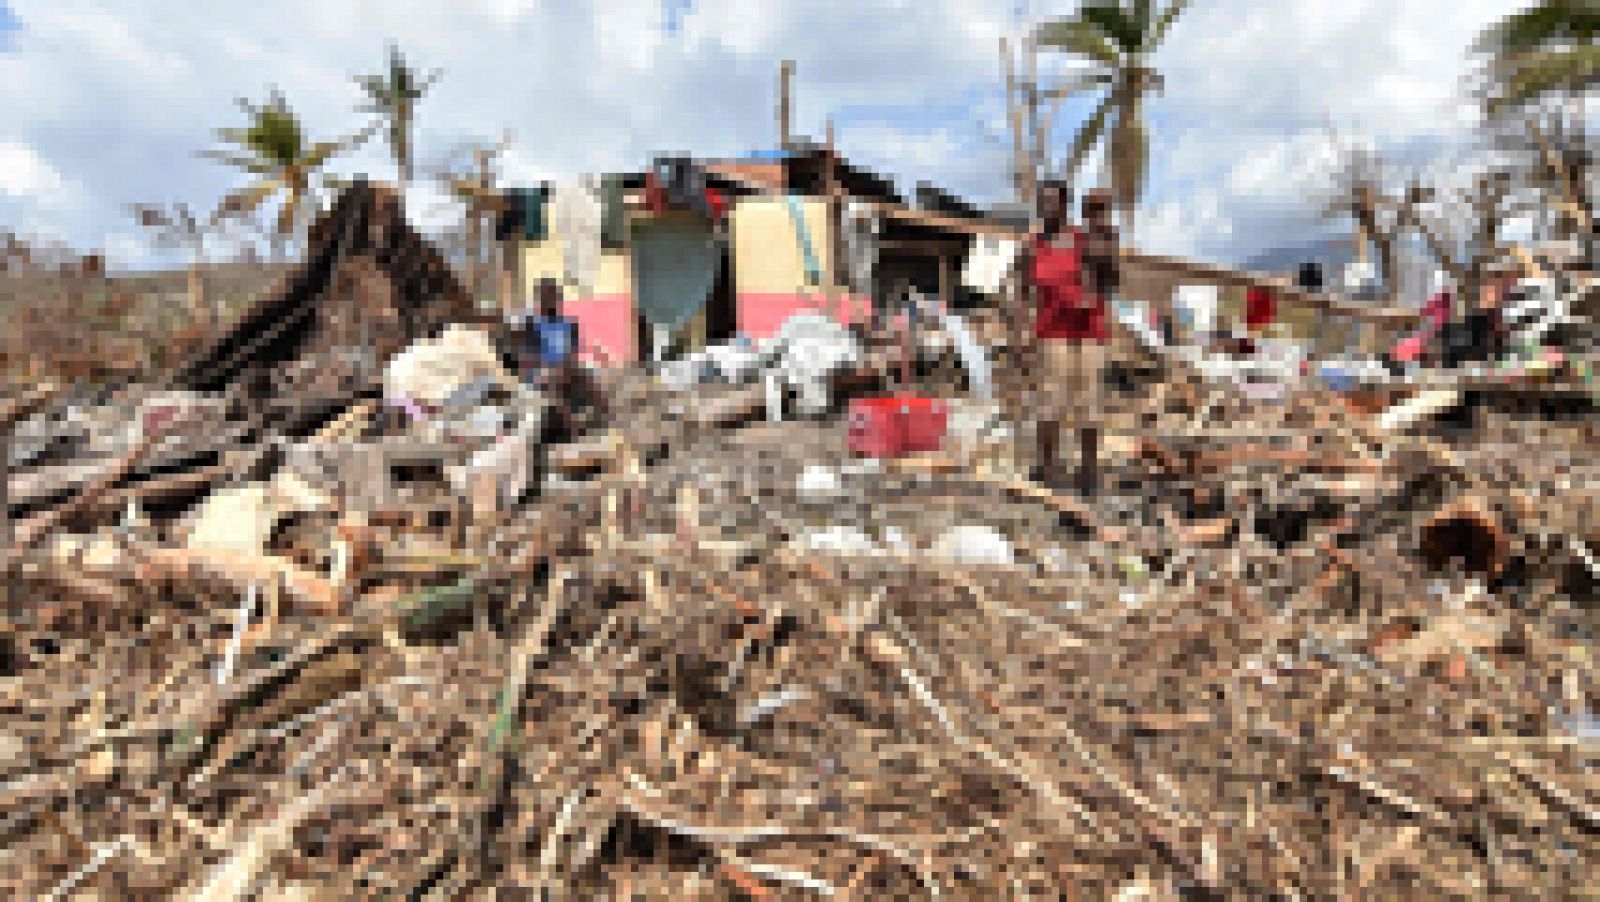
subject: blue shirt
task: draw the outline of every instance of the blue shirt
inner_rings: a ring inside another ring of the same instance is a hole
[[[563,364],[573,352],[577,343],[577,323],[567,317],[537,317],[528,322],[528,350],[539,368],[550,368]]]

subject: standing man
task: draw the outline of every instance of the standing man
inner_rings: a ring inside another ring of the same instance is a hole
[[[1107,191],[1091,191],[1084,196],[1082,209],[1085,225],[1081,230],[1068,224],[1070,194],[1064,182],[1050,179],[1039,186],[1038,220],[1022,253],[1020,274],[1035,311],[1034,338],[1038,368],[1033,380],[1046,401],[1037,413],[1038,477],[1048,483],[1065,483],[1059,460],[1060,423],[1070,412],[1078,423],[1080,441],[1079,486],[1087,494],[1098,488],[1099,421],[1109,299],[1119,285],[1118,236],[1111,222],[1111,203]]]

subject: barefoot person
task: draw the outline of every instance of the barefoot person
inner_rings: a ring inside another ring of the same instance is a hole
[[[1089,493],[1098,485],[1099,412],[1109,298],[1117,287],[1119,274],[1117,234],[1111,222],[1111,205],[1105,192],[1087,192],[1083,201],[1084,228],[1069,225],[1069,192],[1064,182],[1051,180],[1040,185],[1038,221],[1023,252],[1020,272],[1035,312],[1034,340],[1038,367],[1033,380],[1042,403],[1037,411],[1038,478],[1050,483],[1065,483],[1059,460],[1060,422],[1070,414],[1077,421],[1080,437],[1079,486]]]

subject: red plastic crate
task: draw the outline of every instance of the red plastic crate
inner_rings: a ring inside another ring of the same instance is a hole
[[[849,447],[858,455],[873,457],[897,457],[905,454],[936,450],[941,446],[947,427],[947,405],[943,400],[915,397],[860,398],[852,401],[848,411]]]
[[[851,400],[848,412],[848,442],[853,453],[870,457],[892,457],[903,453],[905,441],[904,419],[900,414],[900,401],[894,398],[864,398]]]
[[[941,446],[947,430],[947,406],[945,400],[917,397],[898,398],[902,405],[901,414],[903,421],[903,448],[906,453],[936,452]]]

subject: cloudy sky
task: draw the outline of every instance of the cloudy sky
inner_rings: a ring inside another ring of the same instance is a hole
[[[378,68],[387,39],[445,76],[420,110],[419,149],[425,163],[470,140],[513,134],[506,172],[512,182],[641,165],[652,152],[686,150],[703,155],[732,154],[774,144],[777,60],[796,59],[795,128],[818,136],[831,115],[843,153],[906,184],[925,178],[980,200],[1001,200],[1007,191],[998,41],[1043,17],[1070,13],[1075,3],[964,0],[411,0],[288,0],[251,4],[200,4],[178,0],[0,0],[0,226],[107,249],[116,264],[157,264],[124,211],[129,203],[182,201],[204,207],[239,183],[226,168],[194,156],[218,126],[239,124],[234,98],[262,99],[272,84],[282,88],[318,138],[359,129],[353,75]],[[1273,247],[1305,243],[1324,229],[1308,199],[1329,169],[1329,129],[1398,154],[1441,160],[1460,150],[1474,123],[1465,96],[1466,48],[1481,27],[1523,5],[1516,0],[1196,0],[1156,58],[1167,88],[1152,107],[1152,180],[1138,228],[1139,243],[1156,251],[1234,262]],[[385,178],[393,172],[377,142],[341,166]],[[434,197],[413,198],[415,215],[434,223],[449,214]],[[1087,110],[1068,107],[1061,138]]]

